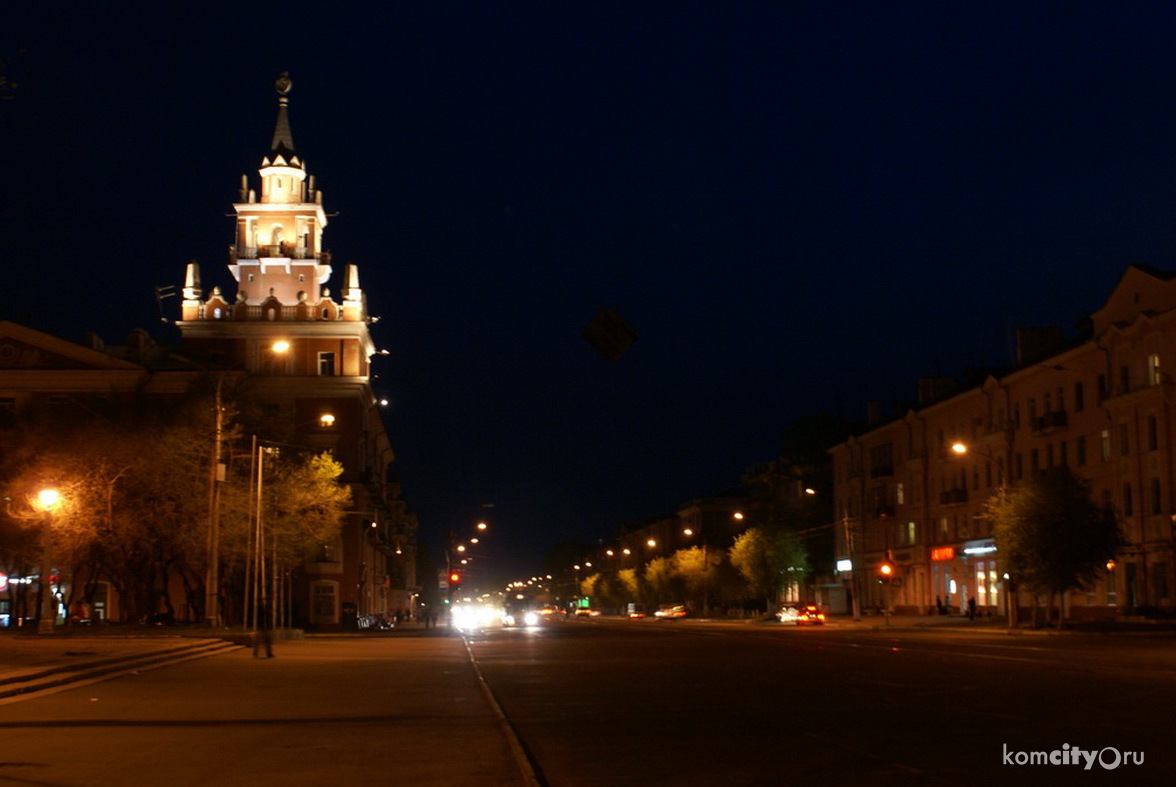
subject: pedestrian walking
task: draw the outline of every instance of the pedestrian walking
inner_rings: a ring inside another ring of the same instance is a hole
[[[975,619],[976,615],[976,600],[974,596],[968,599],[967,604],[968,611],[967,614],[969,619],[971,620]]]

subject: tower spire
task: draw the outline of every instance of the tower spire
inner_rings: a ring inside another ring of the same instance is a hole
[[[294,145],[290,128],[288,113],[289,94],[292,88],[292,82],[287,72],[281,72],[275,83],[275,88],[278,94],[278,114],[272,139],[269,154],[263,162],[263,166],[274,165],[301,166],[294,152]]]

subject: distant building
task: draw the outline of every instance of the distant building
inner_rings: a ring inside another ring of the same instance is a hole
[[[1176,511],[1176,404],[1172,370],[1176,365],[1176,275],[1134,265],[1127,269],[1101,309],[1088,317],[1082,337],[1066,346],[1057,331],[1022,331],[1017,366],[940,399],[926,399],[903,416],[851,438],[832,449],[837,553],[846,587],[856,587],[862,609],[891,605],[900,612],[931,613],[941,602],[957,612],[973,597],[981,613],[1006,615],[1009,603],[990,524],[983,514],[985,501],[1003,484],[1014,484],[1045,468],[1065,464],[1090,481],[1095,502],[1109,504],[1118,512],[1128,544],[1095,586],[1069,595],[1066,610],[1076,618],[1098,618],[1173,607],[1173,524]],[[897,569],[889,589],[877,582],[877,570],[885,560]],[[1023,609],[1032,603],[1026,593],[1014,602]],[[959,442],[966,454],[951,450]]]

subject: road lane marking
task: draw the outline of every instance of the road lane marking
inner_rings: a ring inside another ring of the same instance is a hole
[[[519,736],[515,728],[506,715],[492,690],[484,679],[468,639],[463,636],[463,641],[475,676],[487,701],[499,722],[524,783],[529,787],[546,787],[546,783],[540,778],[536,763]]]

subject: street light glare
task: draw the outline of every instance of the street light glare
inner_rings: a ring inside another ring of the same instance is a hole
[[[956,442],[951,445],[951,449],[954,453],[959,454],[966,454],[968,451],[968,446],[960,442]]]
[[[60,498],[58,490],[50,488],[41,490],[38,494],[38,501],[41,507],[47,510],[52,508],[58,504]]]
[[[278,340],[273,343],[272,350],[277,353],[286,353],[290,348],[290,343],[285,340]]]
[[[737,520],[743,520],[745,515],[741,512],[736,511],[733,515],[733,518]]]

